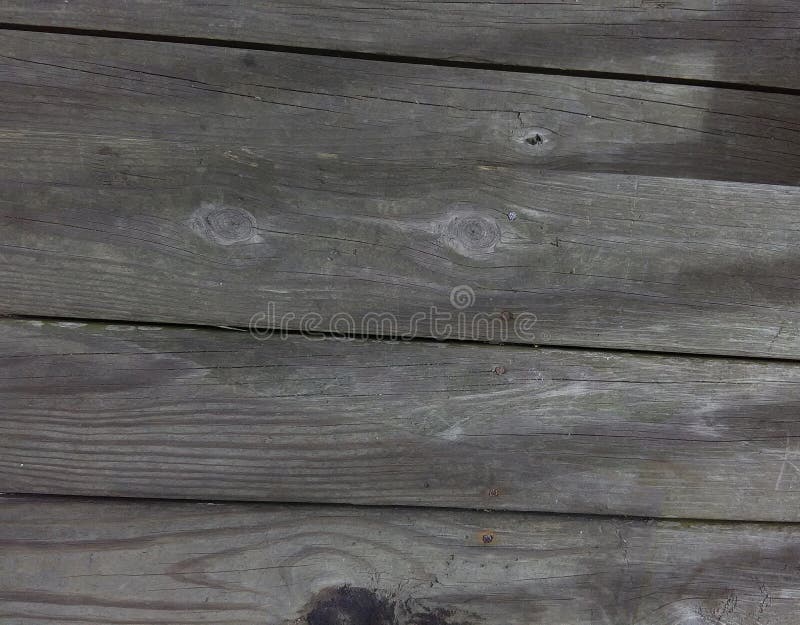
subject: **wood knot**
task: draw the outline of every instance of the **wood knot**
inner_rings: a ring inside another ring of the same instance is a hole
[[[492,252],[501,238],[500,228],[495,221],[476,214],[467,214],[463,215],[455,215],[446,226],[446,237],[450,245],[461,252]]]
[[[535,146],[543,143],[543,138],[540,133],[536,132],[525,138],[525,142],[530,145]]]
[[[221,206],[216,204],[204,203],[192,216],[190,223],[193,230],[208,241],[222,245],[232,245],[237,243],[252,242],[257,238],[256,220],[249,212],[241,208]]]
[[[539,128],[521,128],[514,133],[514,141],[518,144],[522,150],[529,154],[543,155],[549,153],[554,148],[553,133],[547,130]]]

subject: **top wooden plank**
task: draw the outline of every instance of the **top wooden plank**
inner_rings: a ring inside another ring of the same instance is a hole
[[[370,314],[390,315],[390,331],[417,336],[783,357],[800,355],[797,253],[800,168],[800,109],[794,96],[693,87],[436,67],[166,43],[7,31],[0,43],[0,261],[0,313],[242,326],[274,305],[274,325],[298,329],[303,316],[319,329],[390,335]],[[450,315],[450,333],[434,324],[434,313]],[[515,323],[526,318],[536,323],[518,334]]]
[[[140,0],[109,2],[102,0],[6,0],[0,4],[0,21],[8,23],[108,30],[174,36],[185,36],[324,49],[580,71],[617,72],[683,79],[732,82],[773,87],[800,88],[800,5],[794,0],[593,0],[542,2],[469,2],[398,0],[308,0],[300,4],[293,1],[233,0],[229,2]]]

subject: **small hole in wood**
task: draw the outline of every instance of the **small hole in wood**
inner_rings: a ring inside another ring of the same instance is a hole
[[[535,133],[535,134],[526,138],[525,142],[533,146],[539,145],[543,143],[543,138],[539,133]]]

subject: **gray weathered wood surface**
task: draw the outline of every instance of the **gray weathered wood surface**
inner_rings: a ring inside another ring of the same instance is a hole
[[[313,625],[519,625],[532,623],[574,625],[795,625],[800,607],[800,527],[793,525],[710,524],[448,511],[150,502],[97,502],[0,498],[0,572],[0,617],[5,625],[127,623],[146,625],[214,623],[232,625],[307,623]]]
[[[449,295],[454,287],[469,286],[477,297],[464,314],[537,318],[533,333],[510,333],[509,341],[789,357],[800,354],[800,315],[797,308],[798,187],[738,184],[736,180],[794,184],[800,182],[800,108],[795,97],[702,88],[538,76],[85,37],[5,32],[0,47],[0,186],[1,313],[246,326],[252,315],[275,305],[276,319],[295,329],[302,314],[319,314],[319,329],[332,329],[337,312],[352,315],[358,328],[368,312],[396,315],[396,332],[407,332],[416,315],[425,315],[415,334],[442,336],[431,324],[430,306],[454,314]],[[466,324],[459,338],[492,338],[485,327]]]
[[[800,89],[800,8],[795,0],[593,0],[558,2],[469,2],[389,0],[330,0],[284,1],[233,0],[224,3],[192,0],[128,0],[119,3],[100,0],[4,0],[0,5],[0,22],[246,41],[260,43],[442,59],[542,67],[555,69],[630,73],[677,78],[723,81]]]
[[[800,422],[797,418],[800,364],[453,343],[310,340],[297,336],[257,341],[245,332],[7,320],[0,325],[0,491],[185,498],[395,504],[622,514],[649,516],[794,521],[800,509]]]

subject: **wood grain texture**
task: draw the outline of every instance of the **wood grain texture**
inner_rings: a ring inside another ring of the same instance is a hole
[[[800,531],[797,526],[663,522],[451,511],[149,502],[115,503],[0,498],[0,569],[11,573],[0,577],[0,617],[5,625],[118,623],[186,625],[200,623],[232,625],[276,624],[341,625],[510,625],[534,624],[585,625],[794,625],[800,606],[800,578],[797,571]]]
[[[674,78],[725,81],[775,87],[800,88],[800,10],[795,0],[587,0],[563,2],[467,2],[395,0],[291,1],[234,0],[229,2],[140,0],[110,3],[102,0],[5,0],[0,7],[1,22],[194,37],[383,54],[571,70],[632,73]]]
[[[7,320],[0,325],[0,492],[443,506],[697,518],[796,521],[800,507],[797,401],[800,366],[784,363],[452,343],[309,340],[299,336],[258,341],[245,332]]]
[[[429,310],[455,313],[449,297],[455,287],[470,286],[476,297],[460,338],[493,338],[474,318],[535,316],[535,332],[500,338],[511,341],[788,357],[800,354],[796,215],[800,188],[738,182],[800,182],[800,108],[793,97],[709,89],[461,70],[180,45],[6,32],[1,42],[0,91],[0,289],[0,313],[246,326],[253,315],[274,305],[276,321],[296,330],[303,315],[317,315],[319,329],[336,329],[337,314],[346,313],[361,324],[368,313],[394,315],[396,332],[440,337]]]

